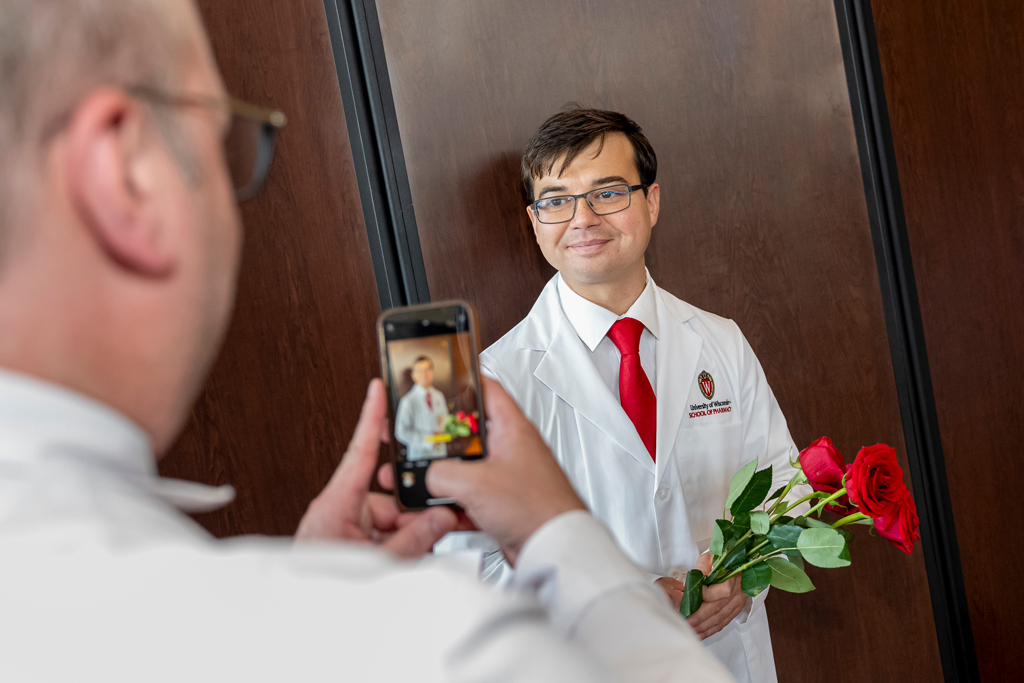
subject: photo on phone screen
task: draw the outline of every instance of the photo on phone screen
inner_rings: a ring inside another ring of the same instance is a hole
[[[477,335],[471,308],[460,302],[442,302],[437,304],[390,310],[383,314],[379,324],[382,346],[382,368],[387,387],[391,419],[391,446],[396,478],[396,491],[403,506],[412,509],[453,502],[433,496],[426,490],[425,475],[431,462],[448,457],[475,458],[484,456],[485,440],[477,355]]]

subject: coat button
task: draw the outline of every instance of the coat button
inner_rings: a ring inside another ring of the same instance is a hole
[[[656,496],[659,500],[663,500],[668,497],[669,490],[665,487],[660,487],[656,492]]]

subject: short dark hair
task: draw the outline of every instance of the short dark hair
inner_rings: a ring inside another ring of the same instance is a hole
[[[422,362],[429,362],[433,369],[434,364],[431,358],[425,355],[421,355],[415,359],[413,363],[413,367],[418,364]]]
[[[521,163],[522,181],[531,204],[534,200],[532,181],[551,172],[557,160],[564,157],[559,171],[560,175],[585,148],[598,138],[603,142],[606,133],[622,132],[629,139],[634,151],[634,162],[638,171],[641,183],[645,189],[655,182],[657,173],[657,158],[653,148],[640,127],[632,119],[618,112],[588,108],[573,108],[555,114],[545,121],[529,140]]]

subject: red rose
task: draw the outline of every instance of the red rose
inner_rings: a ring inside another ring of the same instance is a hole
[[[842,455],[834,446],[829,438],[823,436],[809,446],[800,453],[799,459],[801,468],[813,489],[820,492],[834,493],[843,487],[842,479],[847,470]],[[844,495],[837,499],[834,504],[829,505],[825,508],[837,514],[849,514],[850,501],[848,497]]]
[[[920,539],[918,531],[919,519],[916,510],[916,506],[908,490],[904,496],[897,502],[892,512],[887,516],[874,518],[874,523],[879,535],[888,540],[894,545],[910,555],[914,543]]]
[[[903,479],[903,472],[896,460],[896,454],[893,448],[884,444],[862,448],[847,471],[846,486],[851,501],[860,508],[861,512],[873,518],[888,517],[896,511],[898,505],[909,493]]]

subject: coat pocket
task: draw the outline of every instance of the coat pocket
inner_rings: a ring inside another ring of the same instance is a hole
[[[673,452],[673,462],[685,499],[693,538],[698,541],[710,538],[714,521],[722,517],[731,479],[743,463],[742,423],[712,424],[701,426],[691,426],[685,423],[680,430]]]

